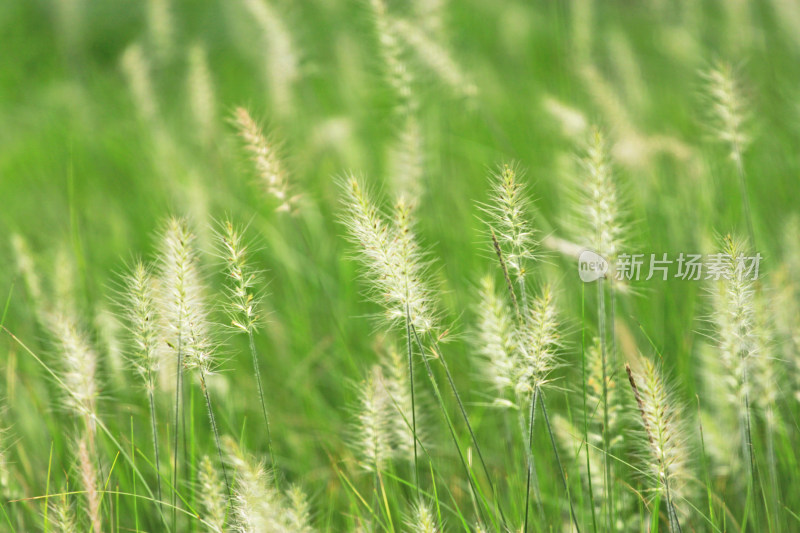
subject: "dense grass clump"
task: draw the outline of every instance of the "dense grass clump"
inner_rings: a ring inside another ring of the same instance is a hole
[[[12,0],[0,3],[3,58],[0,74],[0,310],[0,531],[19,532],[496,532],[800,532],[800,434],[800,239],[797,77],[800,72],[800,6],[781,0],[493,2],[432,0],[307,1],[276,0],[97,2],[74,0]]]

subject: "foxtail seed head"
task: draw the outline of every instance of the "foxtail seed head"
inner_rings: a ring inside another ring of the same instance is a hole
[[[679,412],[671,398],[667,387],[655,365],[650,360],[645,360],[641,372],[633,372],[628,364],[626,369],[631,387],[638,406],[643,430],[646,438],[650,459],[648,463],[654,490],[663,491],[673,506],[679,498],[687,475],[685,466],[688,458],[688,454],[685,445],[685,437]]]
[[[267,139],[259,126],[244,107],[238,107],[234,114],[234,122],[250,156],[261,184],[265,191],[279,202],[278,211],[284,211],[291,212],[296,206],[299,197],[292,195],[290,188],[288,176],[280,157],[278,146]]]
[[[215,346],[211,339],[207,305],[205,299],[205,288],[199,271],[197,252],[194,245],[194,237],[184,219],[170,218],[162,238],[162,247],[159,259],[162,294],[161,299],[162,313],[166,321],[168,344],[174,352],[181,349],[185,368],[197,368],[206,373],[213,371],[215,367]]]
[[[353,176],[349,176],[341,183],[345,194],[345,213],[344,222],[350,234],[351,241],[360,247],[360,258],[366,270],[367,276],[373,286],[372,295],[375,301],[384,307],[389,321],[392,325],[403,324],[408,315],[410,323],[421,333],[434,329],[436,320],[429,291],[424,281],[425,265],[413,233],[410,206],[401,199],[394,209],[394,218],[391,222],[386,220],[360,181]]]
[[[557,364],[557,352],[561,345],[557,312],[550,287],[546,285],[542,290],[541,295],[534,300],[527,314],[523,319],[522,327],[517,333],[520,345],[520,356],[518,364],[518,375],[516,389],[518,395],[528,395],[536,388],[540,387],[547,383],[549,374]]]
[[[712,290],[712,321],[715,327],[715,338],[720,358],[727,371],[727,375],[721,377],[728,385],[731,403],[743,406],[751,385],[746,378],[756,357],[759,345],[755,328],[755,299],[754,282],[748,276],[743,264],[744,252],[743,242],[729,235],[723,239],[721,252],[712,257],[718,260],[714,262],[719,278]]]
[[[511,275],[520,283],[524,280],[528,267],[528,263],[536,259],[535,254],[538,244],[535,238],[535,233],[529,222],[529,201],[525,194],[525,187],[519,180],[519,172],[512,166],[505,164],[499,172],[492,174],[492,191],[489,203],[480,207],[488,216],[487,224],[494,233],[503,253]]]
[[[742,156],[749,142],[749,138],[745,132],[746,128],[747,115],[746,111],[747,103],[743,97],[741,89],[733,68],[730,64],[720,62],[702,74],[706,82],[707,95],[711,105],[710,114],[712,121],[713,132],[719,141],[726,145],[729,151],[729,157],[738,165],[742,165]]]
[[[81,331],[73,320],[60,315],[56,315],[49,318],[49,326],[52,335],[60,352],[62,364],[61,384],[66,395],[65,404],[76,416],[85,417],[89,427],[93,429],[96,416],[96,401],[99,393],[96,380],[97,356],[87,336]]]
[[[225,486],[221,477],[213,462],[208,456],[203,456],[199,468],[198,479],[201,489],[199,497],[201,505],[205,513],[202,519],[208,523],[208,527],[212,533],[223,533],[225,530],[227,507],[225,495]]]
[[[410,532],[415,533],[437,533],[441,531],[438,525],[437,518],[430,505],[427,501],[420,499],[414,505],[411,513],[406,522]]]
[[[615,260],[622,247],[623,228],[621,222],[621,214],[617,188],[614,182],[605,140],[601,132],[595,128],[585,154],[581,159],[583,174],[579,184],[583,198],[580,207],[580,218],[585,226],[579,231],[581,239],[594,251],[611,263]]]
[[[223,444],[228,460],[235,470],[235,480],[232,517],[232,529],[239,533],[284,533],[288,531],[305,533],[310,527],[307,523],[298,522],[298,508],[294,506],[294,500],[288,501],[286,497],[275,489],[270,473],[266,470],[262,462],[257,461],[242,451],[236,442],[225,436]],[[309,516],[307,512],[303,516]]]
[[[256,311],[260,299],[254,294],[254,288],[258,280],[258,272],[252,269],[248,263],[248,247],[244,242],[242,233],[227,219],[217,233],[219,253],[225,260],[228,283],[229,310],[232,326],[246,333],[252,333],[256,331],[258,318]]]
[[[131,349],[128,358],[133,367],[142,378],[148,390],[152,390],[159,365],[158,348],[159,336],[157,309],[152,275],[149,268],[141,261],[137,259],[132,269],[125,279],[124,307],[127,315],[131,341]]]
[[[395,413],[392,407],[392,401],[385,387],[383,374],[381,368],[377,365],[372,368],[370,376],[359,386],[359,405],[357,415],[357,426],[354,434],[356,439],[355,446],[360,455],[362,466],[368,471],[377,473],[381,471],[392,456],[392,444],[394,440],[392,421]]]
[[[479,290],[479,303],[476,309],[478,316],[478,324],[476,338],[477,350],[481,357],[482,376],[491,384],[495,391],[497,405],[508,405],[509,392],[513,392],[515,381],[515,370],[517,350],[514,322],[511,312],[506,302],[498,296],[493,277],[488,275],[481,279]]]

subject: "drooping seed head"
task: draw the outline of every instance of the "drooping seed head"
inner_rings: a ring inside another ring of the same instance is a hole
[[[386,3],[382,0],[369,0],[378,39],[379,50],[388,84],[394,92],[397,100],[397,116],[406,116],[414,113],[419,105],[414,97],[412,90],[413,77],[404,57],[404,49],[388,14]]]
[[[478,91],[476,86],[462,70],[449,51],[437,41],[433,39],[418,26],[402,19],[393,18],[389,21],[391,29],[414,51],[420,62],[424,64],[436,77],[456,95],[465,98],[471,98],[477,95]]]
[[[272,112],[276,114],[287,115],[294,109],[293,103],[294,95],[293,84],[301,77],[301,56],[294,44],[292,35],[283,15],[277,7],[275,2],[262,0],[242,0],[243,5],[252,19],[260,29],[265,50],[264,59],[264,71],[271,103]]]

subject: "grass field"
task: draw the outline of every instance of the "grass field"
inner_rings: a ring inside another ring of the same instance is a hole
[[[5,0],[0,7],[0,532],[354,531],[629,531],[800,532],[800,210],[800,88],[800,3],[795,0],[568,0],[555,2],[411,0],[163,0],[100,2],[81,0]],[[607,275],[584,283],[578,274],[583,249],[597,253]],[[693,280],[685,261],[696,254],[703,268]],[[628,267],[642,259],[639,279]],[[656,258],[668,271],[649,270]]]

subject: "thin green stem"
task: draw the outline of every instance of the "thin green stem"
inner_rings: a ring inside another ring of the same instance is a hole
[[[523,532],[528,533],[529,506],[531,481],[533,473],[533,465],[534,457],[532,449],[533,430],[535,419],[535,407],[537,399],[537,388],[534,388],[531,396],[529,418],[526,452],[528,463],[526,485],[525,505],[524,524]]]
[[[748,362],[743,352],[741,356],[744,397],[744,410],[743,417],[745,437],[744,445],[745,449],[743,451],[748,462],[748,468],[749,472],[748,481],[749,488],[747,493],[752,494],[755,502],[755,491],[758,484],[756,478],[756,467],[753,444],[751,426],[749,391],[748,375],[747,366]],[[758,513],[756,505],[753,505],[753,512],[756,522],[758,522]],[[743,523],[742,527],[745,528],[747,524]]]
[[[608,433],[609,420],[608,405],[607,360],[606,332],[605,289],[604,278],[599,278],[598,283],[598,326],[600,342],[602,381],[603,423],[602,431],[603,449],[604,481],[607,511],[606,516],[608,531],[613,531],[613,496],[614,492],[612,487],[611,466],[609,459],[610,451],[610,441]]]
[[[543,394],[539,391],[538,396],[543,413],[547,430],[549,435],[562,482],[566,492],[571,516],[577,533],[580,533],[580,527],[579,527],[571,498],[570,492],[559,456],[555,439],[549,420]],[[538,384],[535,388],[539,389]]]
[[[483,456],[481,449],[460,396],[458,392],[445,358],[439,347],[438,343],[434,337],[428,332],[429,339],[434,350],[445,371],[446,376],[449,384],[455,397],[461,413],[470,434],[472,442],[476,449],[481,466],[488,481],[494,497],[497,503],[502,522],[506,522],[497,494],[496,487]]]
[[[739,183],[742,199],[743,210],[751,246],[756,250],[756,245],[754,228],[749,198],[747,191],[746,176],[741,151],[737,145],[734,154],[735,154],[734,158],[737,174],[739,179]]]
[[[665,479],[665,483],[667,503],[667,511],[670,527],[671,533],[682,533],[682,530],[672,498],[670,489],[669,484],[669,478],[668,475]]]
[[[714,512],[712,490],[710,476],[706,459],[704,432],[702,422],[700,417],[701,413],[699,396],[696,395],[698,423],[701,449],[700,452],[701,463],[705,481],[709,510],[709,518],[712,523],[714,522]]]
[[[173,491],[172,504],[173,510],[172,514],[173,522],[173,529],[177,529],[177,506],[178,508],[177,494],[179,466],[178,455],[180,435],[180,409],[182,397],[182,375],[183,371],[182,350],[182,337],[180,332],[182,327],[179,320],[178,329],[176,375],[176,387],[174,429],[175,433],[173,451],[173,479],[172,484],[175,489]]]
[[[588,442],[588,422],[589,416],[587,407],[586,354],[585,331],[585,284],[582,284],[581,291],[581,312],[582,324],[581,333],[582,351],[581,358],[582,372],[583,404],[584,440],[586,463],[587,479],[593,528],[593,532],[597,533],[597,524],[594,499],[590,460],[590,454]]]
[[[264,395],[258,360],[258,355],[255,345],[253,332],[249,327],[247,331],[248,335],[249,346],[252,358],[254,371],[256,378],[257,385],[260,403],[265,424],[268,448],[272,468],[273,478],[277,488],[279,488],[279,478],[277,469],[275,456],[272,443],[270,423]]]
[[[151,375],[148,379],[149,385],[148,395],[151,423],[151,427],[155,458],[155,467],[157,479],[157,497],[161,506],[162,494],[159,451],[157,425],[154,395],[152,387],[153,385],[152,378]]]
[[[448,429],[459,456],[460,462],[467,476],[470,487],[474,498],[477,498],[477,489],[471,472],[464,458],[456,435],[454,426],[448,413],[442,396],[431,367],[430,363],[425,355],[425,351],[415,327],[411,322],[411,330],[420,351],[422,360],[431,383],[439,406],[445,418]],[[485,518],[480,507],[476,505],[476,509],[483,520]]]
[[[418,458],[417,443],[416,420],[415,398],[413,356],[413,351],[411,333],[410,308],[406,305],[406,335],[408,358],[408,363],[409,381],[411,401],[412,435],[414,450],[414,469],[415,481],[417,489],[417,495],[419,498],[419,481]]]
[[[514,289],[510,278],[505,260],[499,243],[493,230],[491,230],[493,246],[499,261],[509,294],[511,298],[518,324],[522,326],[522,316]]]
[[[780,533],[782,529],[779,511],[779,490],[775,451],[774,447],[775,415],[771,405],[766,407],[765,422],[765,436],[767,452],[767,457],[769,468],[770,482],[772,494],[772,513],[775,519],[776,532]]]
[[[228,500],[231,501],[231,491],[224,459],[223,458],[220,439],[218,429],[213,411],[209,393],[205,378],[205,373],[201,368],[200,373],[201,388],[204,394],[208,411],[210,421],[214,435],[219,458],[227,491]]]

